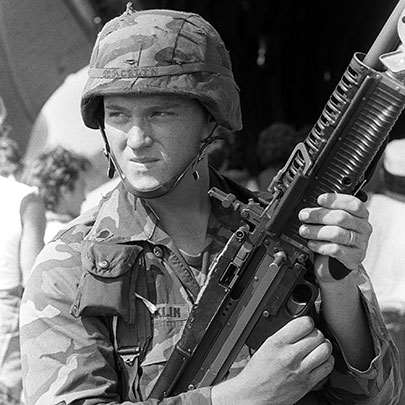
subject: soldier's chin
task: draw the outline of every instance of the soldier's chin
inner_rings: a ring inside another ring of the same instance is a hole
[[[132,181],[129,178],[127,179],[132,187],[140,192],[150,192],[160,188],[164,182],[160,181],[157,179],[152,177],[152,178],[137,179]]]

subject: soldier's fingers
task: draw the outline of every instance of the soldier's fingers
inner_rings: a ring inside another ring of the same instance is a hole
[[[335,258],[345,265],[347,268],[352,270],[357,268],[358,266],[364,258],[366,248],[360,247],[352,247],[340,245],[335,243],[331,243],[320,241],[316,241],[310,240],[307,245],[311,250],[318,254]]]
[[[332,346],[331,342],[326,338],[324,341],[313,350],[302,360],[301,365],[301,370],[304,372],[309,373],[320,366],[324,363],[331,357],[332,353]]]
[[[360,247],[362,241],[366,239],[366,235],[362,235],[352,230],[348,230],[337,226],[301,225],[299,229],[299,234],[303,237],[310,240],[324,241],[341,245]]]
[[[293,344],[295,347],[295,352],[298,353],[300,358],[303,359],[317,347],[321,344],[325,342],[325,338],[323,334],[320,330],[315,328],[312,332],[300,340]]]
[[[325,379],[333,370],[334,368],[335,360],[333,355],[331,355],[326,361],[317,367],[312,370],[309,375],[311,387],[315,387],[318,383]]]
[[[326,193],[319,196],[317,200],[318,204],[323,207],[333,209],[341,209],[346,211],[360,218],[368,218],[369,214],[365,204],[360,200],[356,197],[351,195],[345,194],[330,193]]]
[[[294,343],[303,338],[309,334],[314,330],[314,322],[312,318],[308,316],[303,316],[290,320],[285,326],[280,329],[273,335],[267,339],[271,339],[273,343],[288,344]]]
[[[317,208],[309,208],[301,210],[299,214],[299,218],[302,222],[307,224],[332,225],[339,226],[346,229],[352,230],[370,235],[372,228],[366,218],[359,218],[344,210],[333,210],[319,207]]]

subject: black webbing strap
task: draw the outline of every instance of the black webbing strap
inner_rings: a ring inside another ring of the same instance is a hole
[[[131,302],[131,311],[130,322],[126,322],[120,316],[114,316],[112,320],[112,327],[114,348],[118,359],[121,376],[121,382],[120,380],[122,400],[137,401],[142,400],[138,385],[141,371],[140,367],[144,359],[151,339],[153,334],[152,325],[152,320],[149,311],[145,305],[136,297],[135,293],[145,297],[148,296],[144,258],[141,254],[136,264],[137,268],[132,270],[134,275],[131,280],[131,292],[129,298]]]

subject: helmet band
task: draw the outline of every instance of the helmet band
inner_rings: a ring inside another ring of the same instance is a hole
[[[233,79],[233,75],[230,70],[223,66],[213,64],[197,63],[189,63],[185,64],[181,64],[165,66],[151,66],[124,68],[91,68],[89,71],[89,78],[114,79],[120,79],[146,77],[155,77],[200,72],[215,73],[223,75]]]

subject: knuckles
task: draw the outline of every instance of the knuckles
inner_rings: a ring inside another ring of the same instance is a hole
[[[330,233],[330,238],[331,240],[342,241],[343,235],[343,233],[342,228],[338,227],[332,227]]]
[[[315,329],[315,331],[316,337],[319,343],[320,344],[325,341],[325,337],[321,330],[317,329]]]
[[[345,226],[351,219],[351,215],[345,211],[341,210],[335,210],[337,211],[332,211],[330,215],[331,219],[331,222],[338,226]]]
[[[357,212],[365,210],[364,209],[364,204],[357,198],[353,196],[352,196],[350,200],[350,204],[353,211]]]
[[[318,346],[319,350],[319,355],[321,359],[328,360],[332,353],[332,346],[329,340],[327,339],[326,339]]]
[[[341,248],[339,244],[333,243],[332,243],[325,248],[325,253],[323,253],[323,254],[335,257],[339,255],[341,251]]]

